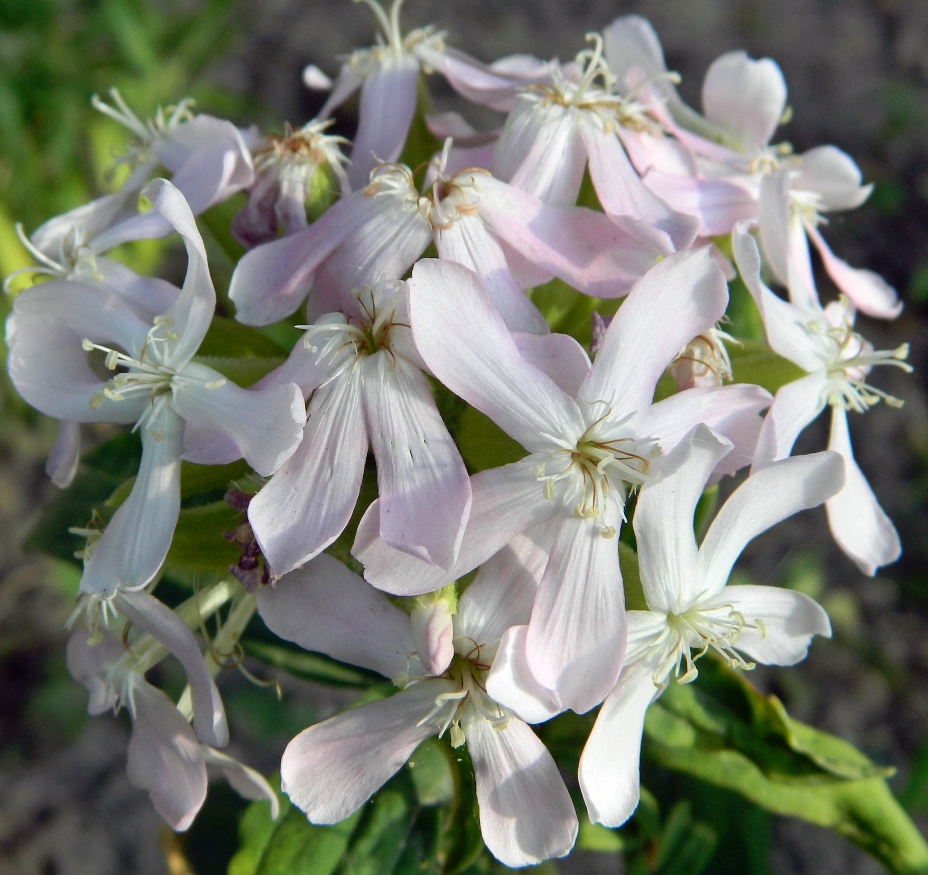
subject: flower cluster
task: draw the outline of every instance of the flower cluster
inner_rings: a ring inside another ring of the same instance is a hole
[[[831,625],[821,607],[803,594],[770,586],[725,585],[747,542],[786,517],[824,503],[837,544],[868,574],[899,557],[899,538],[853,460],[846,417],[889,397],[867,381],[874,365],[907,366],[907,348],[878,352],[854,328],[856,312],[893,319],[902,305],[882,278],[837,259],[820,232],[826,213],[860,206],[869,193],[852,158],[830,145],[798,155],[771,140],[786,116],[786,86],[777,64],[732,51],[712,63],[703,86],[703,115],[681,102],[651,25],[637,15],[618,18],[569,64],[517,56],[486,65],[453,49],[430,27],[402,34],[397,0],[389,13],[369,0],[381,29],[377,45],[350,54],[334,82],[314,66],[303,73],[307,86],[332,92],[316,120],[266,139],[180,104],[142,123],[119,97],[94,104],[133,132],[122,189],[49,221],[26,239],[41,281],[17,294],[7,326],[9,376],[26,401],[61,424],[47,471],[59,487],[72,481],[80,459],[80,423],[130,423],[142,438],[142,467],[110,520],[90,525],[68,659],[71,673],[91,691],[91,713],[126,706],[133,717],[128,771],[173,829],[186,829],[204,800],[209,763],[247,797],[277,799],[261,776],[218,750],[229,741],[221,699],[214,681],[255,611],[279,638],[388,677],[400,691],[311,726],[291,741],[281,764],[282,788],[315,824],[349,817],[398,770],[426,737],[444,735],[471,755],[484,843],[505,865],[523,866],[568,853],[577,837],[578,816],[554,759],[530,727],[562,712],[601,709],[580,761],[579,784],[591,820],[620,826],[637,807],[640,742],[645,710],[670,682],[691,682],[708,650],[739,668],[795,664]],[[172,610],[150,594],[168,555],[181,509],[181,461],[217,466],[243,458],[254,474],[231,493],[248,520],[226,538],[244,546],[243,560]],[[287,320],[306,331],[284,362],[244,389],[197,356],[218,307],[196,215],[236,195],[243,201],[230,232],[245,248],[227,290],[238,322],[257,329]],[[806,373],[775,391],[733,380],[727,280],[738,272],[757,304],[771,349]],[[462,97],[508,115],[500,130],[480,133],[454,113],[424,119],[444,147],[420,168],[400,163],[424,74],[441,74]],[[119,243],[179,233],[189,259],[183,288],[137,274],[105,254]],[[517,462],[477,469],[459,453],[453,408],[481,414],[525,450]],[[534,289],[555,279],[562,311],[585,295],[612,317],[594,313],[593,360],[576,338],[554,331]],[[704,489],[741,470],[747,474],[698,541],[693,516]],[[183,664],[190,687],[176,704],[144,677],[168,653]],[[790,457],[798,433],[828,406],[833,420],[828,452]],[[635,545],[646,605],[626,611],[619,540]],[[328,132],[335,111],[360,88],[359,121],[353,143]],[[839,295],[823,304],[814,283],[809,240]],[[327,552],[357,518],[351,551],[364,577]],[[212,614],[224,617],[204,654],[195,633]],[[361,495],[369,447],[376,467],[377,499]]]

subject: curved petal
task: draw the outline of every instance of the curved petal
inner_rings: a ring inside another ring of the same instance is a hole
[[[178,413],[193,426],[218,430],[231,439],[249,464],[262,476],[270,476],[291,456],[300,443],[306,416],[302,394],[297,386],[291,383],[263,390],[243,389],[224,379],[218,372],[199,364],[191,363],[172,381],[173,402]]]
[[[790,247],[791,205],[790,198],[791,182],[788,170],[784,169],[761,177],[758,201],[758,213],[761,243],[766,260],[777,279],[786,286],[791,287],[790,260]]]
[[[180,510],[180,459],[183,422],[165,403],[160,412],[141,429],[143,453],[139,471],[128,498],[119,507],[86,561],[80,585],[80,591],[108,597],[120,590],[141,588],[154,578],[168,553]]]
[[[368,184],[371,170],[378,164],[395,162],[402,151],[415,110],[419,69],[419,63],[414,56],[404,53],[398,56],[390,55],[365,77],[361,91],[358,128],[355,136],[348,176],[352,189],[359,190]]]
[[[523,359],[499,313],[492,305],[483,286],[473,272],[457,264],[423,258],[415,267],[408,283],[409,305],[414,342],[430,370],[450,389],[496,422],[502,429],[532,452],[552,447],[549,435],[581,435],[584,429],[577,403],[544,374]]]
[[[386,597],[331,556],[321,554],[302,567],[283,576],[274,587],[261,587],[256,596],[258,610],[263,620],[275,635],[298,644],[305,649],[323,653],[335,659],[372,670],[392,679],[408,670],[410,657],[415,651],[408,615],[390,603]]]
[[[841,150],[830,144],[811,149],[800,156],[800,169],[793,182],[794,189],[815,192],[821,197],[823,211],[834,211],[854,209],[865,203],[873,188],[873,184],[861,186],[862,177],[860,170],[851,157]]]
[[[582,714],[600,703],[615,683],[621,667],[626,641],[624,595],[615,538],[603,538],[600,526],[586,519],[567,517],[560,524],[538,592],[528,628],[527,655],[530,669],[540,684],[555,693],[564,707]]]
[[[573,846],[578,829],[578,821],[568,791],[549,752],[526,724],[512,717],[503,727],[495,727],[475,710],[467,709],[463,724],[468,749],[474,768],[482,836],[487,847],[495,857],[508,866],[523,866],[566,855]]]
[[[661,199],[679,213],[698,217],[700,222],[699,234],[703,236],[727,235],[738,221],[756,218],[758,210],[756,193],[737,179],[694,178],[653,170],[644,175],[644,184]]]
[[[643,413],[651,402],[658,379],[679,351],[691,340],[713,326],[724,313],[728,300],[727,284],[708,247],[697,250],[678,253],[663,260],[638,281],[609,326],[590,373],[578,396],[588,402],[607,402],[613,418],[618,419],[636,413]]]
[[[60,419],[58,423],[57,434],[45,466],[45,472],[56,486],[63,489],[70,485],[76,473],[80,459],[81,442],[80,423]]]
[[[669,473],[656,482],[645,484],[640,491],[633,521],[637,542],[641,582],[649,609],[663,613],[681,613],[701,594],[703,589],[700,564],[693,526],[696,505],[714,468],[732,448],[728,441],[721,439],[705,426],[695,427],[663,461]]]
[[[543,491],[533,472],[538,461],[532,458],[471,476],[472,500],[471,511],[457,560],[448,572],[392,548],[379,537],[379,500],[372,503],[362,518],[351,553],[365,565],[365,577],[373,586],[396,595],[412,596],[434,591],[472,570],[501,549],[519,533],[553,516],[558,509],[554,502],[541,500]]]
[[[361,369],[362,395],[368,431],[377,465],[381,536],[389,545],[447,570],[452,566],[457,557],[470,509],[471,497],[470,482],[462,459],[440,416],[423,375],[402,359],[381,352],[364,360]]]
[[[646,663],[637,663],[624,669],[615,688],[605,700],[581,755],[579,771],[580,788],[591,820],[612,827],[619,827],[631,816],[638,804],[640,796],[639,777],[641,740],[646,709],[660,693],[653,680],[653,669]]]
[[[740,138],[746,151],[756,151],[766,146],[779,124],[786,104],[787,90],[785,81],[778,65],[769,58],[754,61],[743,50],[725,53],[714,61],[707,72],[703,85],[702,94],[703,108],[707,119],[723,126]]]
[[[89,694],[87,713],[94,716],[116,708],[119,700],[119,692],[105,679],[105,670],[120,660],[126,654],[120,640],[109,633],[103,633],[93,645],[90,644],[91,634],[86,628],[78,628],[69,636],[66,647],[66,663],[68,671],[75,680],[86,688]]]
[[[875,318],[894,319],[899,315],[903,307],[896,291],[880,276],[872,271],[854,268],[834,255],[817,229],[810,225],[805,228],[820,254],[826,271],[838,287],[860,311]]]
[[[846,479],[844,488],[825,503],[831,532],[839,546],[858,566],[864,573],[872,576],[879,567],[896,561],[901,553],[901,546],[898,534],[890,519],[882,509],[853,456],[847,424],[847,414],[842,408],[833,407],[829,449],[840,454],[844,460]]]
[[[409,616],[416,654],[429,675],[437,676],[445,672],[454,656],[454,626],[449,602],[440,598],[433,601],[417,604],[413,608]]]
[[[527,723],[538,723],[546,721],[563,710],[559,705],[556,695],[539,684],[529,668],[526,653],[527,625],[509,627],[502,637],[486,682],[486,691],[492,699],[511,711]]]
[[[819,604],[805,594],[772,586],[737,585],[726,587],[722,595],[726,606],[743,615],[746,623],[734,643],[735,648],[758,662],[770,665],[793,665],[805,658],[813,635],[831,638],[831,627],[827,614]]]
[[[778,390],[772,405],[765,418],[758,437],[754,461],[755,467],[788,457],[800,432],[821,413],[826,406],[825,393],[827,378],[824,372],[817,372],[785,385]]]
[[[248,514],[256,539],[275,573],[283,574],[298,567],[318,554],[341,534],[351,517],[360,489],[368,442],[357,375],[348,373],[317,390],[310,405],[303,440],[295,452],[250,502]]]
[[[563,334],[528,334],[519,332],[512,335],[520,355],[532,365],[549,376],[567,395],[576,396],[591,368],[590,360],[582,346],[571,336]]]
[[[252,801],[266,800],[270,802],[270,811],[272,819],[276,820],[279,813],[279,802],[276,794],[267,781],[261,774],[237,760],[210,747],[204,745],[201,749],[206,764],[216,766],[221,769],[226,779],[236,792],[245,799]]]
[[[433,724],[425,720],[434,707],[437,696],[455,688],[448,681],[426,680],[388,698],[368,703],[305,729],[291,741],[284,752],[281,764],[282,787],[294,804],[306,813],[311,822],[324,824],[335,823],[349,816],[369,799],[408,759],[420,742],[437,732]]]
[[[115,608],[135,625],[147,632],[175,656],[184,668],[190,688],[194,714],[193,720],[197,735],[204,743],[223,748],[228,742],[228,728],[221,698],[194,636],[188,627],[176,614],[157,599],[144,592],[119,592],[114,601]]]
[[[824,452],[782,460],[752,474],[726,501],[710,527],[700,548],[700,556],[704,565],[704,588],[707,593],[719,592],[725,584],[734,563],[749,541],[778,522],[802,510],[818,506],[840,490],[844,482],[844,464],[838,453]]]
[[[128,749],[127,770],[130,783],[148,791],[156,811],[174,831],[183,831],[188,828],[205,800],[207,792],[207,775],[201,748],[191,727],[166,695],[142,680],[132,687],[133,720],[132,733]]]

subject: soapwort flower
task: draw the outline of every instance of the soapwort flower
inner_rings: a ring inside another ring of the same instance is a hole
[[[774,524],[804,509],[814,507],[835,494],[843,484],[843,464],[838,454],[827,452],[783,460],[753,474],[726,500],[699,546],[693,534],[693,515],[700,496],[713,470],[732,447],[704,426],[698,426],[670,453],[667,477],[642,486],[634,518],[642,585],[648,609],[628,611],[628,644],[620,680],[605,701],[582,754],[579,774],[581,788],[591,819],[611,827],[622,825],[635,809],[639,796],[639,755],[645,710],[670,682],[689,683],[698,674],[697,659],[711,649],[735,667],[749,669],[755,662],[789,666],[804,658],[813,635],[831,636],[829,617],[815,601],[801,593],[771,586],[726,585],[732,566],[748,542]]]
[[[543,551],[523,537],[488,562],[460,599],[456,615],[444,619],[452,625],[453,649],[429,674],[417,654],[410,617],[334,559],[324,554],[282,578],[274,588],[264,587],[257,595],[259,613],[273,632],[304,647],[377,672],[391,679],[402,690],[387,699],[373,701],[307,728],[289,743],[281,764],[282,787],[314,823],[336,823],[353,813],[397,771],[424,739],[448,732],[454,748],[466,744],[474,767],[481,828],[486,845],[496,857],[508,866],[525,866],[568,853],[579,827],[570,797],[550,754],[525,722],[495,702],[487,684],[500,638],[508,626],[526,621],[544,561]],[[558,709],[536,684],[536,723],[554,715]]]
[[[878,567],[895,561],[902,551],[897,532],[877,500],[853,456],[847,421],[848,410],[862,413],[882,400],[897,407],[901,402],[865,382],[872,367],[888,364],[909,372],[907,343],[893,350],[877,350],[854,329],[856,311],[844,297],[823,307],[814,291],[797,296],[802,303],[788,302],[778,297],[760,280],[760,257],[747,222],[733,231],[733,247],[739,271],[759,308],[771,349],[806,371],[808,375],[780,388],[766,417],[758,442],[754,468],[789,455],[797,436],[827,407],[831,407],[831,430],[828,448],[843,456],[847,475],[844,488],[825,503],[830,527],[837,544],[866,574],[873,575]]]
[[[310,401],[306,427],[300,447],[249,503],[249,520],[261,549],[276,574],[283,574],[303,564],[335,540],[348,523],[358,497],[369,442],[377,463],[379,492],[383,509],[379,533],[393,546],[447,570],[456,559],[471,503],[470,486],[465,466],[439,414],[421,369],[423,365],[410,336],[403,281],[358,289],[345,313],[330,313],[311,325],[285,365],[258,384],[259,388],[296,383]]]
[[[76,280],[51,280],[18,295],[7,325],[8,369],[15,387],[34,407],[51,416],[71,422],[133,423],[141,435],[143,450],[141,468],[130,493],[86,558],[80,591],[111,597],[118,589],[143,587],[155,576],[170,546],[180,507],[179,474],[187,426],[220,435],[261,474],[272,474],[298,445],[306,413],[298,387],[286,384],[263,392],[239,389],[214,370],[191,361],[212,319],[216,302],[203,244],[189,207],[181,194],[169,181],[157,180],[144,189],[156,213],[180,233],[188,252],[188,269],[182,290],[174,290],[173,301],[152,320],[149,309],[135,307],[130,297]]]
[[[450,389],[486,415],[529,451],[529,457],[502,468],[480,472],[472,478],[473,504],[457,562],[447,574],[392,551],[376,534],[382,509],[375,500],[360,523],[353,553],[364,563],[367,580],[390,593],[412,595],[433,590],[482,563],[517,534],[537,526],[549,557],[527,631],[528,666],[541,684],[558,695],[563,706],[583,713],[599,703],[614,683],[620,669],[625,631],[623,594],[616,542],[628,492],[662,475],[661,457],[697,422],[709,422],[729,434],[742,450],[731,456],[719,473],[736,470],[750,460],[760,425],[759,410],[770,402],[767,392],[747,385],[689,390],[652,405],[655,385],[666,367],[689,340],[712,327],[725,310],[728,297],[724,278],[706,249],[671,255],[639,280],[610,325],[594,364],[579,380],[555,365],[551,376],[522,354],[476,276],[462,267],[434,260],[419,261],[408,284],[414,342],[430,370]]]

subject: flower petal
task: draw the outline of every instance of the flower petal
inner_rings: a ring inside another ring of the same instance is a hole
[[[471,476],[472,500],[471,511],[457,560],[452,568],[447,572],[391,547],[379,537],[379,499],[371,504],[360,523],[351,554],[365,565],[365,577],[373,586],[396,595],[412,596],[434,591],[478,566],[502,548],[518,534],[552,516],[557,510],[555,503],[541,500],[542,490],[534,472],[537,461],[530,458],[518,462]]]
[[[86,561],[80,587],[81,592],[108,597],[120,590],[140,588],[153,579],[168,553],[180,510],[180,457],[183,422],[174,411],[165,403],[155,421],[144,425],[141,430],[143,452],[139,472],[128,497],[119,507]]]
[[[63,489],[70,485],[76,473],[80,458],[81,443],[80,424],[72,421],[59,420],[56,436],[45,467],[45,472],[56,486]]]
[[[850,156],[834,146],[825,145],[811,149],[800,156],[800,170],[793,182],[793,187],[798,190],[812,191],[818,194],[822,201],[824,211],[850,210],[861,206],[868,198],[873,188],[872,184],[863,187],[860,169]]]
[[[559,705],[556,695],[539,684],[529,668],[526,652],[527,625],[511,627],[503,634],[486,682],[487,693],[492,699],[511,711],[527,723],[538,723],[546,721],[563,710]]]
[[[805,658],[813,635],[831,638],[831,626],[827,615],[823,608],[811,598],[801,593],[773,586],[735,585],[726,587],[722,595],[726,606],[743,615],[746,623],[734,643],[735,648],[758,662],[769,665],[792,665]]]
[[[369,799],[408,759],[421,741],[435,733],[435,726],[425,720],[435,705],[436,697],[455,688],[450,682],[438,680],[426,680],[388,698],[368,703],[305,729],[291,741],[284,752],[281,764],[282,787],[294,804],[306,813],[311,822],[325,824],[335,823],[349,816]]]
[[[205,800],[207,789],[207,776],[201,748],[191,727],[166,695],[143,681],[139,681],[132,688],[133,718],[132,734],[128,748],[127,771],[131,784],[149,791],[156,812],[176,831],[183,831],[188,828]]]
[[[878,567],[896,561],[901,553],[901,544],[895,528],[881,507],[854,458],[847,423],[847,414],[842,408],[833,407],[829,449],[839,453],[844,460],[846,479],[844,487],[825,503],[832,534],[840,547],[858,566],[865,574],[874,575]]]
[[[438,676],[445,672],[454,656],[454,626],[449,601],[439,598],[430,602],[421,603],[414,606],[409,616],[416,654],[429,675]]]
[[[790,196],[791,184],[789,171],[784,169],[761,177],[758,202],[758,213],[761,243],[766,260],[774,274],[784,284],[791,288],[790,261],[790,249],[791,203]]]
[[[541,685],[555,692],[564,707],[582,714],[600,703],[615,683],[620,670],[626,642],[624,595],[615,538],[603,538],[600,525],[585,519],[566,517],[561,523],[541,582],[528,628],[527,653],[530,669]]]
[[[771,461],[785,458],[789,455],[798,436],[805,427],[820,415],[826,405],[825,394],[827,379],[825,372],[817,372],[785,385],[778,390],[773,403],[764,420],[757,442],[754,461],[755,466],[761,466]]]
[[[255,596],[260,616],[275,635],[298,644],[305,649],[323,653],[335,659],[375,671],[391,679],[408,670],[410,657],[416,650],[411,633],[409,617],[360,577],[331,556],[321,554],[302,567],[284,575],[274,587],[263,586]]]
[[[612,827],[619,827],[631,816],[638,804],[640,796],[639,777],[641,740],[646,709],[661,691],[653,683],[653,669],[646,663],[638,662],[624,669],[615,688],[605,700],[581,755],[579,773],[580,788],[591,820]]]
[[[503,727],[495,727],[475,710],[467,709],[463,723],[468,750],[474,767],[481,828],[484,841],[493,855],[507,866],[519,867],[566,855],[573,846],[578,829],[578,821],[569,795],[552,756],[527,725],[516,718],[510,718]]]
[[[550,448],[550,439],[543,435],[582,434],[583,426],[577,403],[544,374],[522,358],[500,314],[493,306],[478,277],[471,271],[457,264],[423,258],[415,267],[408,283],[410,316],[415,344],[431,371],[450,389],[496,422],[501,428],[531,451]]]
[[[204,743],[223,748],[228,742],[228,728],[221,698],[197,643],[191,631],[177,615],[157,599],[144,592],[119,592],[115,598],[114,606],[135,625],[147,632],[164,646],[183,665],[190,688],[194,714],[193,720],[197,735]]]
[[[105,679],[105,670],[120,660],[126,654],[120,640],[109,633],[104,633],[95,644],[90,645],[91,633],[85,628],[78,628],[69,636],[66,647],[66,663],[68,671],[75,680],[86,688],[90,695],[88,703],[87,713],[94,716],[116,708],[119,698],[119,692]]]
[[[704,425],[697,425],[662,462],[668,473],[658,481],[645,484],[640,491],[633,521],[637,542],[641,582],[649,609],[663,613],[680,613],[701,595],[703,589],[700,564],[693,526],[696,505],[714,468],[732,448],[728,441],[720,438]]]
[[[825,452],[784,459],[752,474],[726,501],[710,527],[700,548],[700,555],[704,564],[705,592],[719,592],[725,584],[734,563],[749,541],[780,521],[802,510],[818,506],[840,490],[844,482],[844,465],[837,453]]]
[[[358,374],[345,373],[317,391],[310,405],[302,442],[293,454],[250,502],[248,514],[256,539],[275,573],[283,574],[296,568],[315,556],[339,536],[348,523],[359,493],[367,451],[368,438],[364,422]]]
[[[272,819],[276,820],[279,814],[279,802],[276,794],[266,779],[258,772],[235,759],[213,748],[204,745],[201,749],[206,764],[220,767],[226,779],[236,792],[245,799],[252,801],[266,800],[270,802]]]
[[[471,497],[470,482],[462,459],[440,416],[422,373],[400,358],[392,358],[384,351],[363,360],[361,371],[362,394],[368,431],[377,464],[380,511],[380,534],[389,545],[447,570],[457,557],[470,509]]]
[[[191,363],[172,382],[173,400],[176,411],[195,427],[206,427],[220,431],[232,439],[242,456],[261,476],[271,476],[293,453],[301,441],[306,415],[301,390],[292,383],[262,390],[243,389],[224,379],[218,372],[199,364]]]
[[[721,271],[712,258],[709,247],[678,253],[663,260],[638,281],[608,328],[589,376],[581,389],[579,397],[589,403],[604,402],[610,407],[613,418],[618,419],[633,413],[644,412],[651,402],[658,379],[679,351],[691,340],[713,326],[724,313],[728,300],[727,284]]]
[[[751,152],[759,150],[767,145],[780,123],[786,103],[787,89],[782,73],[776,63],[768,58],[754,61],[743,50],[725,53],[714,61],[707,72],[702,88],[702,99],[705,115],[709,120],[721,125],[739,137],[744,151]]]
[[[511,335],[522,358],[547,375],[562,389],[569,395],[576,396],[591,368],[590,360],[582,346],[571,336],[563,334],[530,334],[518,332]]]
[[[700,221],[699,234],[703,236],[727,235],[738,221],[756,218],[758,210],[756,194],[736,177],[731,179],[699,179],[653,170],[645,175],[644,182],[647,187],[677,212],[698,217]]]

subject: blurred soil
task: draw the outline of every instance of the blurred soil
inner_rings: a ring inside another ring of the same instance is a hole
[[[633,11],[649,17],[662,40],[669,66],[683,74],[683,95],[698,108],[701,78],[711,60],[726,50],[744,48],[752,57],[773,56],[786,76],[795,117],[781,133],[799,151],[830,142],[850,153],[877,187],[868,205],[850,215],[833,217],[825,232],[839,256],[880,272],[907,296],[906,312],[892,325],[860,319],[861,330],[880,349],[910,342],[913,376],[884,368],[873,382],[906,402],[900,411],[882,405],[850,423],[860,464],[903,538],[904,558],[872,579],[864,576],[830,543],[823,512],[791,520],[749,548],[744,571],[754,581],[793,585],[821,599],[836,628],[833,642],[817,641],[808,660],[795,670],[755,672],[754,683],[783,697],[793,715],[851,741],[877,760],[900,768],[893,787],[909,799],[917,815],[928,815],[928,777],[908,784],[915,761],[928,770],[928,580],[928,398],[925,381],[928,347],[928,6],[921,0],[648,0],[640,2],[491,0],[453,4],[410,0],[404,13],[407,26],[430,22],[448,33],[449,42],[487,60],[519,50],[569,59],[583,46],[583,35]],[[125,777],[126,724],[110,717],[83,719],[85,695],[65,674],[63,625],[72,605],[74,575],[16,548],[52,491],[40,470],[53,435],[49,423],[26,415],[4,386],[4,415],[0,427],[0,652],[0,875],[156,875],[181,865],[144,793],[131,787]],[[217,84],[258,95],[265,106],[263,124],[302,123],[315,113],[322,101],[302,88],[299,73],[311,61],[334,75],[338,55],[370,43],[374,25],[367,9],[346,1],[244,0],[239,10],[244,41],[212,69]],[[864,875],[882,870],[861,852],[825,832],[795,821],[776,822],[772,871],[778,875]],[[797,451],[824,449],[828,434],[822,421],[804,435]],[[457,105],[435,77],[431,82],[440,108]],[[500,120],[472,111],[471,119],[488,127]],[[259,766],[273,771],[275,752],[265,750]],[[586,872],[601,871],[585,853]]]

